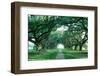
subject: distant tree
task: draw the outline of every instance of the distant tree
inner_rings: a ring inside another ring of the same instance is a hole
[[[78,20],[72,19],[76,21],[72,21],[74,22],[67,25],[70,25],[68,27],[70,28],[66,31],[65,31],[64,35],[63,35],[65,40],[64,44],[66,44],[64,45],[69,47],[70,44],[70,47],[74,46],[74,50],[76,50],[79,45],[79,50],[81,51],[84,44],[87,42],[88,38],[87,33],[88,35],[88,27],[87,29],[88,25],[88,19],[84,17],[80,17]]]
[[[49,49],[53,49],[57,47],[57,44],[62,43],[62,38],[61,40],[62,37],[60,32],[56,31],[52,31],[47,40],[45,44],[45,47]]]

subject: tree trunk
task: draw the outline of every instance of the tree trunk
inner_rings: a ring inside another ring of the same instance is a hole
[[[36,48],[37,54],[42,54],[42,52],[44,52],[46,50],[44,45],[40,44],[36,45]]]
[[[74,50],[77,50],[77,46],[79,45],[75,45]]]
[[[81,45],[83,44],[79,45],[79,51],[83,51],[82,50],[83,45]]]
[[[34,46],[36,47],[36,52],[38,55],[39,51],[39,46],[38,45]]]
[[[87,39],[85,40],[81,43],[80,42],[79,49],[81,52],[82,50],[82,48],[85,43],[86,43]]]

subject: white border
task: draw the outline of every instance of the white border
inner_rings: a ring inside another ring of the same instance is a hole
[[[49,8],[29,7],[21,7],[20,10],[20,18],[21,16],[20,25],[21,23],[20,28],[20,41],[21,39],[20,44],[21,44],[20,53],[20,68],[21,70],[30,69],[35,69],[50,68],[68,67],[83,66],[94,65],[94,11],[82,10],[65,9]],[[27,43],[28,39],[28,14],[39,15],[52,15],[67,16],[79,16],[88,17],[88,58],[86,59],[76,59],[64,60],[66,59],[62,60],[55,60],[39,61],[28,61],[28,49],[27,51],[28,47],[28,41]]]

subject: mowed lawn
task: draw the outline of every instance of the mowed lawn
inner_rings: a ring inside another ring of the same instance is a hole
[[[67,59],[74,59],[87,58],[88,56],[88,52],[84,50],[85,51],[78,51],[77,49],[77,51],[69,49],[65,49],[63,50],[64,58]]]
[[[58,52],[57,49],[51,49],[53,50],[49,50],[41,54],[35,54],[32,52],[28,53],[28,59],[29,61],[36,60],[42,60],[55,59],[57,55]]]
[[[36,54],[32,52],[28,53],[28,59],[29,61],[36,60],[45,60],[56,59],[56,57],[59,53],[59,50],[57,49],[52,49],[48,50],[45,52],[41,54]],[[88,55],[87,51],[77,51],[69,49],[63,49],[62,52],[64,56],[64,59],[76,59],[87,58],[88,56]]]

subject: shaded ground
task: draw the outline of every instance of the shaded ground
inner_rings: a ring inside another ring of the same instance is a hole
[[[78,51],[67,49],[61,50],[55,49],[51,49],[49,50],[48,50],[45,52],[41,54],[36,54],[32,52],[28,53],[28,59],[29,61],[36,60],[44,60],[57,59],[76,59],[87,58],[88,56],[88,55],[87,51]]]
[[[56,57],[56,59],[64,59],[64,54],[63,54],[61,49],[60,49]]]
[[[88,52],[86,51],[76,51],[68,49],[64,49],[63,52],[65,60],[66,59],[76,59],[87,58],[88,56]],[[65,51],[68,50],[70,51]]]
[[[29,61],[36,60],[42,60],[55,59],[57,55],[58,52],[57,49],[51,49],[53,50],[48,50],[47,52],[40,54],[35,54],[32,52],[28,53],[28,59]]]

